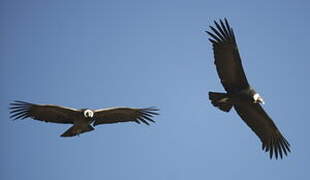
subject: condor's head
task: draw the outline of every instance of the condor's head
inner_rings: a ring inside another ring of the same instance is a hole
[[[262,97],[257,93],[256,92],[253,96],[254,103],[260,103],[265,104],[265,103]]]
[[[250,88],[248,92],[248,94],[253,102],[254,103],[260,103],[265,104],[265,103],[262,97],[252,88]]]

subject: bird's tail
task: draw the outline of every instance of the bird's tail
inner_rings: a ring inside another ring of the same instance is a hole
[[[225,93],[211,92],[209,92],[209,99],[210,99],[212,104],[216,107],[225,112],[229,112],[233,105],[230,100],[229,96]]]
[[[75,125],[74,125],[71,127],[60,136],[63,137],[70,137],[78,135],[82,133],[87,132],[94,130],[94,129],[95,128],[90,125],[86,126],[88,127],[82,128]]]

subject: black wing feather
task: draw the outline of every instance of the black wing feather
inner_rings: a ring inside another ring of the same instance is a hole
[[[227,92],[231,92],[231,93],[240,91],[242,89],[249,87],[249,83],[248,82],[242,66],[241,60],[233,31],[233,30],[228,23],[227,19],[225,17],[224,23],[221,19],[219,24],[215,21],[216,28],[209,26],[213,32],[205,31],[211,36],[210,40],[213,46],[216,69],[222,84]]]
[[[121,108],[111,108],[95,110],[94,120],[94,126],[101,124],[107,124],[123,122],[135,122],[139,124],[142,122],[143,123],[150,126],[150,122],[156,122],[151,118],[154,116],[160,114],[156,111],[159,111],[159,109],[153,107],[147,108],[137,109],[139,108],[131,108],[123,107],[125,108],[119,107]]]
[[[272,120],[264,110],[259,103],[251,103],[241,102],[239,103],[234,106],[236,110],[239,115],[244,121],[255,133],[260,139],[262,143],[262,149],[266,151],[267,152],[268,150],[270,154],[270,158],[272,158],[274,154],[276,159],[277,159],[279,154],[282,160],[283,154],[287,155],[287,152],[290,152],[290,146],[288,142],[282,135]]]
[[[22,101],[14,101],[14,102],[10,104],[10,114],[11,114],[10,118],[15,119],[13,120],[20,119],[31,118],[36,120],[48,122],[59,123],[71,124],[73,123],[73,119],[72,118],[77,111],[74,109],[60,106],[52,105],[42,105],[34,104]]]

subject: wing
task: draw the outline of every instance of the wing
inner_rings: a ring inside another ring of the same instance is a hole
[[[264,110],[258,103],[253,103],[249,104],[244,102],[241,102],[241,104],[235,105],[235,109],[240,116],[245,122],[255,133],[260,139],[262,143],[262,149],[270,152],[270,157],[271,159],[274,153],[276,160],[278,157],[278,153],[280,156],[282,160],[283,154],[283,152],[286,156],[289,151],[290,153],[290,145],[287,140],[283,137],[281,133],[276,126],[272,120]]]
[[[141,122],[146,124],[149,125],[149,122],[156,122],[151,118],[155,115],[159,115],[160,114],[156,112],[160,110],[152,107],[151,107],[149,108],[138,109],[136,108],[111,108],[95,110],[94,116],[95,122],[94,121],[94,126],[101,124],[106,124],[122,122],[135,122],[139,124],[141,123]]]
[[[236,92],[242,89],[249,87],[249,83],[248,82],[242,66],[241,60],[235,38],[233,30],[229,25],[227,20],[225,17],[225,24],[221,19],[219,24],[215,21],[214,21],[216,28],[209,26],[213,32],[206,31],[211,37],[209,39],[213,46],[214,55],[217,72],[222,84],[227,92]]]
[[[24,119],[29,117],[36,120],[48,122],[59,123],[67,123],[65,124],[73,123],[73,121],[72,117],[78,112],[76,109],[59,106],[53,105],[44,105],[32,104],[27,102],[19,101],[15,101],[15,102],[10,104],[10,114],[11,114],[10,118],[14,118],[14,120],[19,119]]]

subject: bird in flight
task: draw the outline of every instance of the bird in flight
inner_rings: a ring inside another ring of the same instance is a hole
[[[210,26],[212,32],[206,31],[210,36],[209,40],[212,43],[214,55],[214,63],[216,67],[217,73],[223,86],[227,93],[209,92],[209,98],[214,106],[225,112],[229,112],[233,106],[241,118],[254,132],[260,139],[262,143],[262,149],[267,152],[269,151],[270,160],[274,154],[276,159],[280,156],[282,160],[283,154],[287,155],[290,150],[290,144],[283,136],[272,120],[264,110],[260,104],[265,104],[262,98],[249,84],[242,66],[241,59],[233,30],[230,26],[226,18],[218,22],[214,21],[215,27]]]
[[[139,108],[119,107],[99,109],[95,110],[87,109],[77,109],[54,105],[50,105],[34,104],[22,101],[15,101],[10,104],[10,110],[11,116],[9,117],[15,120],[18,119],[33,118],[31,119],[47,122],[66,124],[74,124],[70,128],[61,135],[61,137],[70,137],[94,130],[94,126],[102,124],[107,124],[123,122],[135,122],[139,124],[143,123],[150,126],[150,122],[156,122],[152,119],[154,115],[159,115],[159,109],[153,107],[147,108]]]

